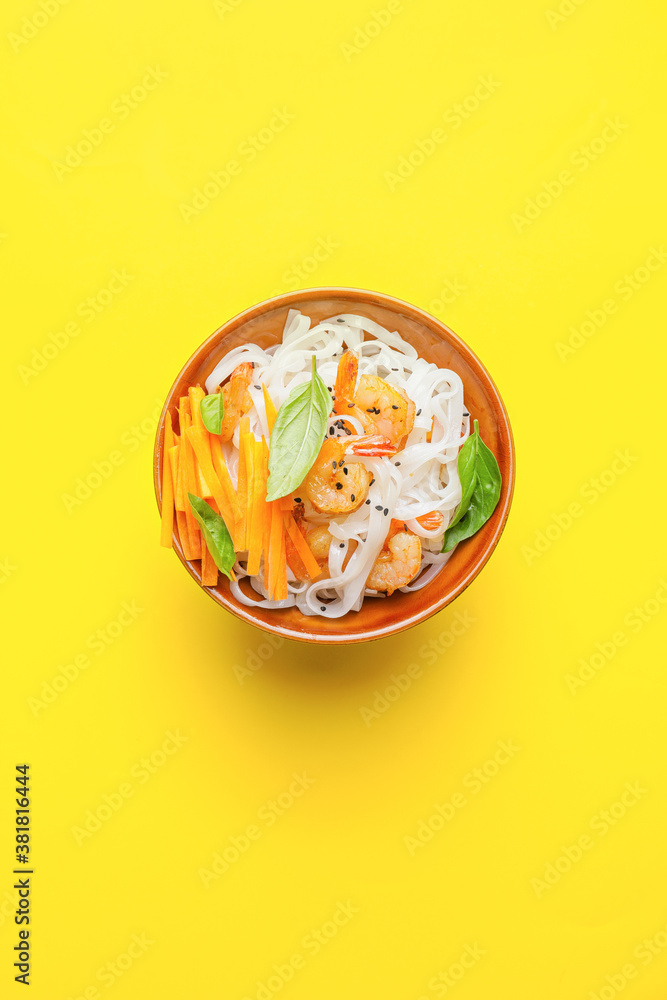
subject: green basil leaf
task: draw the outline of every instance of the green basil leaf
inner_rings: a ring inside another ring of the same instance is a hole
[[[222,392],[218,392],[213,394],[204,396],[201,401],[200,408],[201,415],[204,425],[209,432],[216,435],[221,433],[222,422],[224,417],[224,398]]]
[[[457,467],[462,490],[462,498],[452,521],[449,526],[448,530],[458,523],[466,513],[471,501],[476,481],[476,470],[478,451],[478,446],[481,440],[478,432],[476,421],[474,431],[468,438],[459,452]]]
[[[461,541],[475,534],[491,516],[496,507],[500,497],[502,479],[496,458],[479,436],[478,421],[475,421],[474,430],[476,458],[474,468],[473,488],[464,511],[461,504],[457,510],[455,519],[445,532],[442,551],[449,552]],[[466,461],[466,475],[469,474],[467,460]],[[466,482],[465,493],[469,488],[469,482]]]
[[[188,498],[194,515],[202,531],[206,545],[219,570],[231,579],[231,571],[236,559],[232,541],[224,519],[212,509],[206,501],[189,493]]]
[[[319,452],[326,434],[329,415],[333,406],[333,401],[321,377],[317,374],[315,358],[313,356],[311,381],[295,388],[279,409],[270,439],[269,462],[269,475],[267,487],[267,501],[275,500],[287,495],[299,486],[311,468]]]

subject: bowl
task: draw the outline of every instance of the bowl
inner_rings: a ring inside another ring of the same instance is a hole
[[[215,588],[204,588],[212,599],[242,620],[281,637],[308,642],[337,644],[361,642],[385,637],[419,624],[454,601],[477,576],[495,549],[508,516],[514,487],[515,463],[513,437],[506,409],[492,378],[470,348],[442,322],[411,304],[381,293],[352,288],[324,287],[290,292],[262,302],[230,319],[201,345],[183,367],[167,397],[158,425],[154,453],[154,479],[157,502],[161,510],[162,483],[161,478],[164,420],[168,411],[176,423],[178,400],[191,385],[202,384],[221,358],[232,348],[252,341],[265,348],[280,341],[288,309],[298,309],[316,322],[340,313],[353,312],[371,319],[391,330],[397,330],[426,360],[456,371],[463,380],[465,401],[472,420],[479,420],[480,434],[497,459],[502,477],[501,497],[492,516],[474,536],[460,543],[440,574],[422,589],[411,593],[396,592],[388,598],[365,598],[361,610],[334,620],[303,615],[296,607],[282,610],[246,606],[234,599],[225,576]],[[200,562],[188,563],[175,535],[174,548],[184,566],[201,587]]]

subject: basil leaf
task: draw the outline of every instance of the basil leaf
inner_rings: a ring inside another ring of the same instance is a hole
[[[204,396],[201,401],[200,408],[201,417],[205,427],[211,433],[217,435],[221,433],[222,422],[224,417],[224,398],[222,392],[218,392],[213,394]]]
[[[232,541],[224,519],[212,509],[206,501],[188,492],[188,499],[194,515],[202,531],[206,545],[219,570],[231,579],[231,570],[235,561],[235,554]]]
[[[311,382],[295,387],[279,409],[270,438],[269,463],[269,475],[267,487],[267,502],[286,496],[299,486],[311,468],[319,452],[326,434],[329,415],[333,406],[333,401],[321,377],[317,374],[315,358],[313,357]]]
[[[476,421],[474,432],[468,438],[459,452],[457,467],[462,490],[462,498],[447,531],[460,521],[466,512],[470,504],[475,486],[476,478],[476,468],[478,452],[478,445],[480,440]]]
[[[466,454],[463,467],[466,475],[466,483],[461,482],[464,494],[454,520],[445,533],[442,551],[449,552],[461,541],[475,534],[491,516],[497,505],[500,496],[502,479],[496,458],[479,436],[478,421],[475,421],[473,434],[475,455],[472,493],[470,490],[470,455]],[[468,441],[459,454],[459,469],[462,469],[461,456]],[[467,506],[462,507],[467,495]]]

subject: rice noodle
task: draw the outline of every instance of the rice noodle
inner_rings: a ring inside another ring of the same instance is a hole
[[[442,569],[452,553],[441,554],[443,535],[462,497],[457,465],[459,448],[469,435],[469,415],[464,404],[462,380],[456,373],[427,362],[396,332],[391,332],[365,317],[349,314],[336,315],[312,327],[309,317],[290,309],[280,344],[265,350],[253,343],[233,349],[217,364],[205,382],[207,392],[214,392],[241,362],[254,363],[253,384],[248,388],[254,404],[248,413],[251,431],[268,439],[268,425],[262,391],[255,386],[265,384],[278,408],[292,390],[310,379],[313,355],[316,359],[318,373],[328,387],[334,386],[339,358],[346,348],[355,352],[359,363],[359,375],[376,375],[403,391],[416,406],[415,422],[403,449],[394,456],[373,458],[355,455],[353,461],[363,463],[375,479],[366,496],[371,502],[348,514],[330,518],[308,511],[308,519],[314,523],[326,523],[333,538],[328,557],[328,578],[311,583],[301,583],[288,574],[288,597],[281,601],[269,600],[263,585],[263,570],[257,577],[246,575],[246,554],[241,553],[235,568],[238,580],[230,585],[234,595],[241,603],[269,608],[298,607],[304,614],[338,618],[350,611],[359,611],[365,597],[384,596],[366,588],[367,577],[385,543],[391,518],[405,521],[407,527],[421,538],[422,556],[420,572],[400,591],[411,592],[427,585]],[[239,428],[224,451],[231,477],[237,482]],[[438,510],[444,517],[440,530],[427,530],[415,519]],[[345,432],[332,413],[327,435],[345,437]],[[360,421],[351,415],[345,419],[359,434],[365,433]],[[357,543],[347,565],[342,569],[351,542]],[[256,600],[246,593],[248,582],[257,596]]]

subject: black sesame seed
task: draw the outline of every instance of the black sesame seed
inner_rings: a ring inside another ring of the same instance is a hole
[[[385,516],[389,514],[388,508],[385,508],[384,510],[384,514]]]
[[[420,415],[422,411],[421,408],[417,411],[416,416],[419,416]]]
[[[469,417],[470,416],[469,412],[465,412],[465,410],[463,415],[466,417]]]
[[[352,432],[351,430],[346,427],[344,427],[345,433],[349,436],[351,436]]]
[[[356,405],[352,402],[351,402],[347,404],[349,408],[352,408]]]
[[[339,482],[336,483],[336,488],[339,490],[343,488],[343,484]]]
[[[325,606],[321,606],[321,611],[324,612],[326,611],[326,607]]]
[[[396,410],[400,408],[399,407],[397,404],[392,404],[392,409]]]
[[[337,322],[342,323],[343,323],[346,321],[342,318],[337,318]]]
[[[368,499],[365,501],[366,505],[370,505],[372,500]]]
[[[348,469],[344,467],[343,469],[343,473],[346,475],[348,475]]]
[[[258,390],[261,390],[261,385],[254,385],[254,388]]]
[[[395,465],[397,467],[398,467],[402,464],[400,462],[396,462]]]
[[[366,412],[370,413],[374,413],[375,412],[374,408],[368,408],[367,407]]]
[[[372,478],[371,483],[368,485],[372,486],[375,482],[376,481],[375,478]]]
[[[340,548],[344,548],[345,547],[345,543],[340,543],[339,546]]]
[[[294,502],[298,504],[302,502],[301,498],[296,498],[295,496],[294,501]]]
[[[351,496],[351,501],[354,502],[355,502],[355,496],[353,493]]]
[[[399,369],[397,368],[393,368],[390,370],[395,371],[399,371]]]
[[[337,467],[337,463],[338,462],[334,461],[332,463],[333,470],[335,471]]]
[[[381,504],[375,506],[375,509],[379,511],[382,511],[383,509],[382,505]]]

